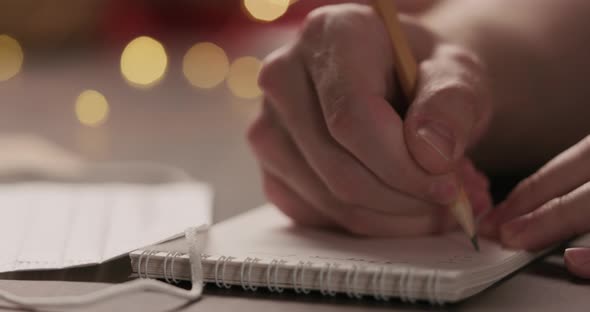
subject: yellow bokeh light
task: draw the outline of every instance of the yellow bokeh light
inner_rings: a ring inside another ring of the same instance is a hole
[[[227,80],[227,84],[232,93],[236,96],[242,98],[251,99],[259,97],[262,93],[258,85],[258,77],[261,67],[261,61],[253,57],[246,56],[236,59],[231,65]]]
[[[21,69],[23,62],[24,57],[22,49],[18,41],[7,35],[0,35],[0,81],[4,81],[9,79],[13,77],[19,73]]]
[[[105,97],[100,92],[93,90],[85,90],[77,98],[75,106],[75,111],[77,118],[81,124],[92,127],[96,127],[102,125],[107,120],[109,113],[109,105]]]
[[[183,72],[188,81],[194,86],[200,88],[213,88],[222,82],[225,78],[229,70],[229,61],[226,54],[222,48],[210,42],[204,42],[196,44],[188,50],[183,59]]]
[[[136,86],[149,87],[155,84],[161,80],[166,72],[168,61],[166,52],[162,44],[154,39],[146,36],[142,36],[131,41],[125,48],[121,57],[121,73],[127,81]]]
[[[254,18],[261,21],[269,22],[277,19],[283,15],[287,10],[290,4],[290,0],[244,0],[243,2],[244,6],[249,14]]]

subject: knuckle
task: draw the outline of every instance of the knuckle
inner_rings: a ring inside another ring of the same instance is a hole
[[[586,182],[575,190],[562,196],[561,205],[560,218],[562,215],[566,219],[566,223],[572,232],[572,236],[581,235],[587,233],[589,229],[588,220],[585,216],[589,215],[590,211],[586,206],[590,196],[590,182]]]
[[[371,22],[375,23],[375,14],[371,8],[365,5],[349,3],[345,4],[329,5],[320,7],[310,12],[304,20],[301,32],[300,41],[307,43],[319,43],[322,38],[329,36],[331,40],[338,40],[338,38],[348,38],[362,34],[359,27]]]
[[[447,58],[455,62],[463,67],[468,69],[473,72],[478,73],[483,72],[484,68],[484,64],[481,58],[477,54],[470,50],[460,46],[456,45],[446,44],[441,49],[441,53]]]
[[[324,30],[325,26],[332,17],[334,13],[331,6],[325,6],[314,9],[310,12],[305,18],[303,22],[300,37],[300,41],[315,41],[319,36],[323,35]]]
[[[541,177],[539,173],[534,173],[528,178],[523,181],[522,192],[525,197],[531,196],[538,193],[540,191],[539,188]]]
[[[272,132],[272,126],[270,122],[266,116],[262,114],[250,127],[247,132],[247,139],[249,144],[255,151],[259,151],[269,144],[269,141],[272,139],[269,134]]]
[[[470,104],[478,117],[492,109],[487,97],[491,97],[483,63],[478,56],[469,50],[453,45],[447,44],[438,48],[434,56],[421,64],[421,69],[427,77],[433,78],[427,86],[427,95],[440,97],[446,100],[460,100],[461,102]]]
[[[478,108],[481,106],[477,91],[469,84],[457,77],[449,78],[438,82],[434,85],[430,86],[425,97],[421,102],[436,106],[435,112],[439,112],[447,107],[456,106],[461,108],[463,120],[469,120],[464,117],[471,117],[471,120],[477,120],[477,117],[481,115]]]
[[[258,84],[262,90],[270,94],[275,89],[276,81],[283,79],[284,76],[293,61],[291,57],[291,49],[288,47],[283,47],[269,54],[263,61],[261,69],[258,78]]]
[[[475,92],[471,86],[465,82],[460,79],[455,78],[455,79],[450,78],[446,81],[439,84],[434,91],[433,97],[435,96],[445,103],[452,103],[458,101],[469,103],[473,103],[477,101],[477,96]]]
[[[344,140],[348,140],[352,132],[351,130],[355,128],[356,124],[355,116],[351,111],[351,104],[349,99],[344,96],[338,96],[331,100],[329,105],[325,105],[324,112],[327,127],[333,138],[340,142]]]
[[[580,151],[582,159],[589,160],[590,160],[590,134],[580,141]]]
[[[524,180],[517,185],[509,199],[510,199],[513,205],[518,206],[524,203],[531,198],[535,198],[538,191],[539,185],[539,181],[540,177],[538,173],[534,173],[529,177]]]
[[[577,214],[571,212],[571,202],[569,193],[558,197],[557,197],[548,202],[546,206],[536,210],[531,213],[533,218],[541,218],[546,212],[549,218],[556,219],[556,221],[560,222],[565,230],[565,236],[571,236],[580,234],[579,217]],[[551,213],[547,213],[548,210]]]

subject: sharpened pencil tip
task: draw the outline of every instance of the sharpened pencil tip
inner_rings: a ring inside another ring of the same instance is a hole
[[[478,239],[477,235],[474,235],[471,239],[472,245],[473,245],[475,250],[478,252],[480,251],[479,245],[478,243]]]

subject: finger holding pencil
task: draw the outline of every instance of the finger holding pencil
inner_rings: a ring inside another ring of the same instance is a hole
[[[491,207],[486,179],[464,155],[467,144],[478,135],[469,124],[480,124],[478,115],[469,116],[472,110],[471,94],[480,97],[479,81],[465,80],[478,75],[475,64],[466,64],[469,54],[460,48],[441,40],[415,18],[403,16],[401,24],[414,57],[417,81],[413,80],[414,96],[404,116],[395,111],[403,102],[396,100],[407,86],[396,85],[396,71],[401,62],[394,59],[387,27],[372,7],[358,4],[342,4],[322,7],[309,14],[297,39],[269,56],[265,61],[259,81],[264,94],[264,110],[249,130],[249,141],[260,164],[267,198],[298,223],[316,226],[338,227],[354,234],[366,236],[411,236],[438,233],[456,226],[451,209],[444,209],[456,201],[462,189],[476,213]],[[433,128],[431,121],[435,122],[436,131],[448,126],[450,134],[440,139],[431,131],[417,131]],[[451,142],[451,148],[442,145]]]
[[[389,0],[373,0],[373,6],[383,20],[387,28],[392,43],[394,60],[395,60],[397,77],[402,88],[406,101],[413,101],[416,93],[416,88],[418,81],[418,64],[413,56],[407,39],[405,35],[398,17],[398,12],[393,1]],[[462,185],[462,181],[459,181],[459,190],[456,200],[450,205],[450,210],[470,240],[475,250],[479,252],[479,246],[475,222],[470,201],[465,193]],[[444,132],[443,135],[427,128],[419,128],[416,132],[416,136],[420,137],[423,141],[438,153],[446,160],[450,160],[454,156],[452,150],[454,146],[450,147],[450,152],[448,145],[454,144],[449,142],[452,138],[453,134],[444,129],[441,131],[440,125],[437,132]]]

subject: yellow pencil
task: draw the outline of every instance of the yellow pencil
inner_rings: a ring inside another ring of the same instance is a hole
[[[408,101],[414,98],[418,74],[417,63],[410,49],[407,39],[402,30],[400,22],[398,18],[398,13],[393,0],[373,0],[373,6],[383,20],[388,30],[389,35],[392,42],[396,73],[404,94]],[[457,198],[450,208],[455,218],[469,237],[475,249],[479,252],[479,247],[471,205],[462,187]]]

